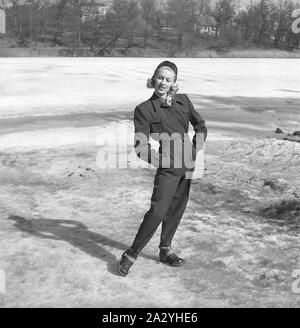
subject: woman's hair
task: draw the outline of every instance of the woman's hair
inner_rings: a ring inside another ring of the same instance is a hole
[[[150,88],[154,88],[154,82],[155,84],[153,77],[152,78],[148,78],[147,83],[146,84],[147,88],[152,89]]]
[[[153,88],[155,87],[155,83],[154,79],[160,67],[167,67],[172,70],[175,74],[175,83],[177,79],[178,70],[177,66],[172,62],[168,61],[163,61],[157,66],[152,77],[148,79],[146,84],[147,88]],[[178,84],[176,83],[171,87],[170,92],[172,92],[176,93],[178,90]]]

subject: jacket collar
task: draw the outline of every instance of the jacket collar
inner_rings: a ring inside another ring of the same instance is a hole
[[[163,100],[155,93],[157,92],[153,92],[153,93],[149,100],[153,103],[154,106],[156,111],[159,111],[159,107],[160,108],[164,107],[162,108],[170,107],[170,106],[163,102]],[[183,105],[183,103],[179,100],[177,95],[175,95],[173,99],[173,102],[177,103],[181,105]]]

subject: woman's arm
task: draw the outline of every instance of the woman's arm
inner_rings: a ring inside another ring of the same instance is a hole
[[[205,126],[205,122],[203,118],[201,116],[195,109],[193,105],[187,95],[186,96],[189,106],[189,120],[194,128],[195,134],[193,138],[193,144],[197,151],[201,149],[207,137],[207,127]]]
[[[158,167],[161,160],[161,155],[155,150],[151,148],[151,144],[149,143],[150,129],[150,120],[147,116],[145,110],[137,106],[134,113],[134,124],[135,128],[134,145],[135,151],[138,157],[146,162],[150,163],[156,167]]]

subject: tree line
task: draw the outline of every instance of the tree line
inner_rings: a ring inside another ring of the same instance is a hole
[[[292,31],[291,27],[293,22],[292,12],[300,6],[291,0],[281,0],[275,1],[265,0],[249,1],[247,6],[240,8],[238,0],[109,0],[54,0],[50,1],[40,0],[0,0],[0,5],[6,9],[6,26],[8,35],[15,36],[19,41],[19,46],[51,46],[68,47],[73,50],[87,46],[93,54],[98,56],[109,55],[117,46],[125,51],[133,47],[142,49],[149,48],[166,49],[170,55],[185,49],[197,48],[201,49],[239,47],[287,48],[291,49],[298,48],[300,36]],[[215,26],[215,34],[209,36],[195,33],[194,26],[199,24],[199,16],[209,16],[214,18]]]

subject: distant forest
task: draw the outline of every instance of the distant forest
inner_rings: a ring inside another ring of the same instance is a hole
[[[188,55],[194,52],[213,49],[217,51],[223,51],[227,49],[272,48],[290,50],[299,49],[300,33],[294,33],[291,27],[296,18],[292,18],[293,11],[300,7],[295,1],[289,0],[270,1],[266,0],[249,1],[246,5],[237,0],[168,0],[164,1],[152,0],[113,0],[109,1],[85,0],[59,0],[55,1],[31,0],[0,0],[6,13],[6,38],[13,38],[16,42],[10,47],[52,47],[61,48],[73,54],[80,49],[87,49],[93,56],[110,56],[117,50],[125,55],[134,50],[134,53],[156,50],[170,56],[180,54]],[[213,33],[203,33],[201,29],[203,24],[213,25]],[[196,27],[200,25],[200,31]]]

